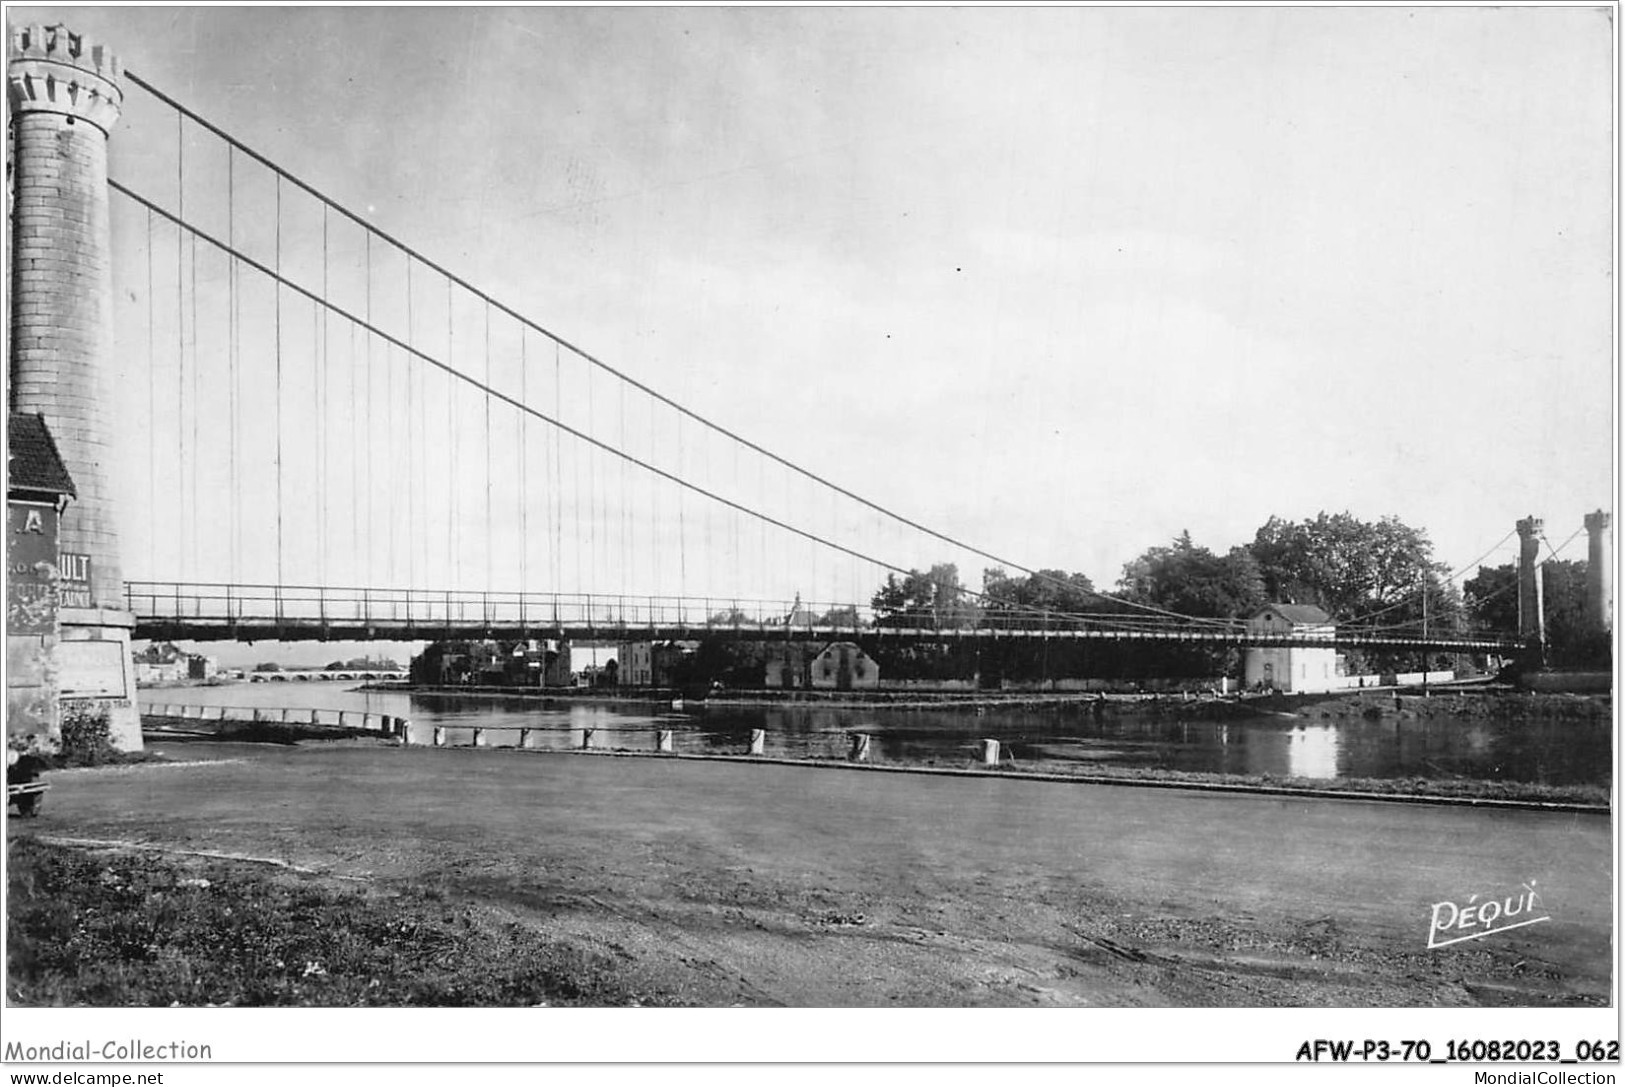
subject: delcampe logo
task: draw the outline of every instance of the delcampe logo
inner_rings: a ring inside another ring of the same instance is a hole
[[[1550,916],[1540,912],[1542,907],[1535,880],[1529,880],[1517,895],[1491,899],[1481,902],[1478,893],[1461,904],[1449,900],[1433,904],[1427,948],[1437,948],[1549,920]]]

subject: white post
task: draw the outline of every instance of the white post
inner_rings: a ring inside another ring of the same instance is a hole
[[[486,746],[485,735],[485,730],[482,728],[474,728],[472,734],[472,746],[477,747],[481,747]]]
[[[851,733],[850,738],[850,744],[849,757],[851,761],[868,761],[870,753],[870,736],[862,733]]]
[[[670,729],[662,729],[657,731],[657,751],[661,753],[674,753],[674,731]]]
[[[433,745],[437,747],[445,746],[445,729],[441,726],[435,726],[433,730]]]
[[[982,748],[982,760],[985,765],[998,765],[1000,758],[1000,742],[995,739],[985,739],[981,740]]]
[[[765,736],[766,734],[764,729],[753,729],[751,736],[749,753],[753,755],[761,755],[765,754]]]

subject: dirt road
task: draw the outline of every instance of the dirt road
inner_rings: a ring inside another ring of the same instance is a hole
[[[826,1006],[1093,1005],[1335,1006],[1607,1004],[1611,979],[1611,845],[1607,818],[1333,801],[650,758],[318,745],[283,748],[158,743],[169,757],[238,761],[56,773],[42,819],[11,823],[14,833],[130,841],[275,858],[336,875],[431,886],[506,919],[615,955],[637,984],[697,1004]],[[1426,949],[1432,903],[1514,895],[1533,880],[1550,921],[1437,949]]]

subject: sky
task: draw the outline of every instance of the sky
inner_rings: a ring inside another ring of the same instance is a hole
[[[1556,546],[1593,510],[1613,508],[1611,14],[1586,8],[1030,8],[12,8],[11,23],[61,21],[112,46],[129,69],[329,195],[559,335],[703,415],[889,508],[1021,565],[1081,571],[1109,589],[1128,560],[1184,532],[1218,552],[1248,541],[1266,520],[1347,511],[1371,521],[1390,514],[1426,531],[1449,566],[1465,566],[1535,513]],[[124,457],[126,576],[164,578],[173,569],[270,578],[262,521],[227,533],[232,554],[174,527],[241,519],[272,505],[262,483],[223,476],[219,452],[189,466],[162,459],[152,434],[230,415],[207,330],[143,370],[151,344],[174,341],[176,302],[224,313],[223,275],[114,199]],[[375,450],[393,475],[377,487],[339,480],[333,450],[363,459],[337,393],[284,455],[320,479],[320,525],[277,550],[304,577],[365,583],[370,525],[401,520],[360,501],[363,490],[409,503],[431,487],[453,497],[389,560],[387,581],[498,586],[538,523],[479,533],[481,444],[407,438]],[[571,573],[568,551],[524,553],[527,583],[671,591],[675,578],[764,595],[864,593],[880,573],[856,562],[792,585],[732,555]],[[113,175],[221,225],[220,158],[194,130],[184,138],[194,173],[176,189],[174,123],[134,91],[111,148]],[[789,516],[816,516],[822,500],[721,464],[738,451],[682,437],[655,412],[604,422],[614,386],[565,374],[563,404],[599,397],[585,428],[691,470],[752,504],[774,490]],[[847,540],[904,566],[950,558],[978,583],[982,558],[864,525],[854,512]],[[411,338],[455,340],[449,356],[477,369],[478,306],[435,328],[418,278]],[[266,255],[267,185],[238,169],[234,236]],[[305,219],[281,258],[313,278],[318,223],[288,195],[286,215]],[[360,357],[325,340],[303,365],[324,390]],[[428,376],[389,402],[418,419],[452,397]],[[628,469],[596,455],[569,464],[607,493]],[[647,546],[615,511],[596,526],[620,528],[622,556]],[[505,462],[519,430],[500,419],[491,442]],[[288,338],[322,336],[311,310],[284,329]],[[141,241],[154,236],[159,268],[149,292]],[[181,391],[142,416],[154,379]],[[469,434],[481,403],[448,407]],[[264,307],[242,327],[264,349]],[[823,529],[848,523],[833,499]],[[671,503],[648,521],[671,527]]]

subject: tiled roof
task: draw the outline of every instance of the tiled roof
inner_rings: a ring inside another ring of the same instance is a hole
[[[8,442],[9,450],[8,491],[27,490],[62,495],[77,496],[74,483],[62,460],[54,440],[42,416],[37,414],[11,413],[9,419]]]
[[[1294,604],[1270,604],[1260,611],[1272,610],[1294,624],[1307,625],[1321,625],[1331,621],[1331,616],[1318,606]]]

